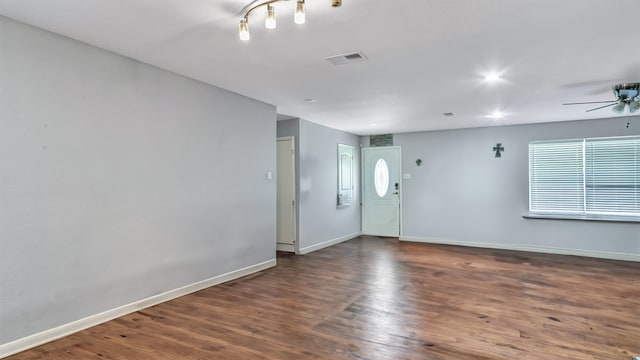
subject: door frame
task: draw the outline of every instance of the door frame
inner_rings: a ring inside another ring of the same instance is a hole
[[[398,238],[402,238],[402,213],[404,192],[403,177],[404,179],[402,163],[403,165],[402,150],[401,146],[398,145],[394,146],[366,146],[361,148],[360,173],[361,182],[360,186],[361,192],[361,234],[364,227],[365,195],[364,191],[365,179],[365,156],[364,154],[367,149],[397,149],[399,158],[399,175],[398,179],[399,187],[399,200],[398,219],[399,223],[398,230]]]
[[[296,166],[296,155],[295,136],[276,137],[276,144],[281,141],[290,141],[292,154],[291,159],[291,167],[292,171],[291,178],[293,186],[291,190],[293,202],[292,206],[293,214],[292,228],[293,236],[293,243],[291,249],[287,246],[283,247],[279,244],[288,245],[283,243],[278,243],[277,230],[276,233],[276,250],[281,251],[285,251],[294,253],[298,252],[297,214],[298,203],[297,199]],[[284,177],[277,171],[276,182],[277,180],[276,188],[278,184]],[[277,217],[276,222],[276,226],[279,226],[279,220]],[[277,207],[276,209],[276,217],[277,215]],[[277,199],[276,200],[276,208],[277,206]],[[275,168],[277,169],[277,163]]]

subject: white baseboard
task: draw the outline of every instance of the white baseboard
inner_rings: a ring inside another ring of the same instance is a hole
[[[330,240],[317,244],[299,249],[299,251],[297,254],[301,255],[309,253],[324,248],[343,242],[362,235],[362,232],[357,232]]]
[[[640,262],[640,254],[636,254],[609,252],[586,250],[537,246],[533,245],[505,244],[469,242],[428,237],[401,236],[400,241],[406,241],[439,244],[497,249],[535,252],[544,253],[580,256],[587,257]]]
[[[276,259],[272,259],[267,261],[207,279],[172,290],[156,295],[100,313],[35,334],[7,343],[0,345],[0,359],[37,346],[72,334],[91,327],[160,303],[164,302],[216,285],[248,275],[272,267],[276,265]]]

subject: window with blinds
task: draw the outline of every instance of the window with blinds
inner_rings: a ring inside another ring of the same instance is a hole
[[[536,214],[553,214],[611,216],[640,216],[640,136],[626,137],[574,139],[551,141],[537,141],[529,143],[529,212]]]

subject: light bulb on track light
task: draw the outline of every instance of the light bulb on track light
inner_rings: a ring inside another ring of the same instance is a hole
[[[268,29],[275,29],[276,27],[276,20],[275,9],[273,5],[269,4],[267,6],[267,13],[265,23],[265,27]]]
[[[294,22],[297,24],[304,24],[306,20],[305,15],[304,0],[298,0],[296,6],[296,8],[294,18]]]
[[[246,41],[250,39],[250,35],[247,20],[243,18],[240,22],[239,29],[239,36],[241,40]]]

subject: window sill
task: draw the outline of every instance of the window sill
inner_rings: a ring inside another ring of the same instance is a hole
[[[550,214],[530,213],[522,216],[525,219],[538,219],[561,220],[567,220],[590,221],[619,222],[628,223],[640,223],[640,216],[624,216],[602,215],[582,215],[560,214]]]

